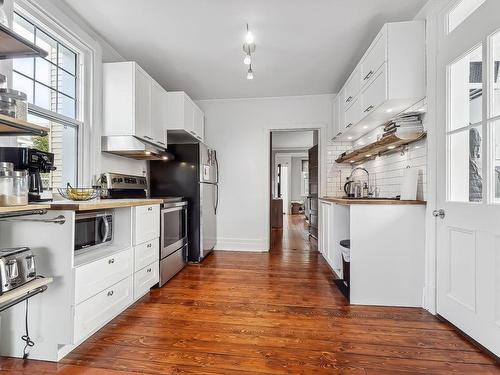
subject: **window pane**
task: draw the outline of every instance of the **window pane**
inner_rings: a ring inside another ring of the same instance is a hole
[[[38,83],[35,83],[35,97],[34,104],[48,110],[55,111],[57,102],[56,91],[49,88]]]
[[[477,126],[454,134],[448,135],[448,173],[449,179],[448,183],[449,189],[449,195],[448,199],[452,201],[471,202],[481,202],[483,189],[482,185],[483,181],[482,176],[482,148],[481,139],[482,141],[481,127]]]
[[[36,60],[35,75],[35,79],[39,82],[51,87],[56,88],[57,86],[57,67],[46,60],[42,58],[37,58]]]
[[[486,1],[484,0],[461,0],[450,12],[448,16],[448,31],[451,32],[457,27],[478,8]]]
[[[57,63],[57,44],[56,40],[52,38],[41,30],[37,29],[36,32],[36,45],[40,47],[48,53],[47,59],[53,63]]]
[[[493,77],[492,78],[491,86],[492,90],[491,116],[492,117],[500,115],[500,32],[497,32],[491,39],[491,55],[493,59],[491,67]]]
[[[34,44],[35,38],[34,26],[26,20],[20,16],[18,14],[14,13],[13,26],[13,30],[20,35]]]
[[[454,130],[472,124],[476,124],[482,120],[482,46],[479,46],[473,51],[454,63],[449,68],[449,85],[450,117],[448,127],[449,130]]]
[[[21,91],[27,94],[27,98],[28,102],[33,103],[33,81],[15,72],[13,72],[13,80],[12,87],[17,90]]]
[[[71,51],[62,45],[59,45],[59,60],[58,65],[70,73],[74,75],[76,75],[76,54]]]
[[[57,112],[71,118],[76,118],[76,104],[75,100],[66,96],[62,94],[59,94],[58,104],[58,108]]]
[[[59,69],[59,74],[58,83],[59,85],[58,90],[69,96],[73,98],[75,98],[76,82],[76,78],[72,75],[68,73],[61,69]]]
[[[73,186],[78,186],[77,175],[77,164],[78,130],[76,127],[62,125],[56,122],[52,122],[46,119],[29,114],[29,121],[39,125],[50,127],[50,136],[41,137],[37,136],[24,136],[16,138],[19,146],[32,147],[42,151],[54,153],[54,163],[57,169],[50,173],[42,174],[42,180],[44,188],[51,188],[64,187],[68,182]]]
[[[31,78],[33,78],[34,74],[34,59],[32,58],[22,58],[20,59],[14,59],[13,62],[13,68],[14,70],[23,74]]]

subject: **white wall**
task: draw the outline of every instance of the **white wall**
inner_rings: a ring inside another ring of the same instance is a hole
[[[226,100],[206,100],[197,102],[206,114],[206,142],[217,150],[220,166],[220,188],[221,198],[217,225],[218,235],[217,249],[226,250],[244,250],[265,251],[269,250],[269,211],[270,189],[270,130],[285,129],[321,129],[320,139],[326,139],[326,129],[331,120],[333,95],[315,95],[309,96]],[[326,172],[324,158],[326,145],[320,144],[323,173]],[[326,191],[326,178],[323,185],[322,192]]]

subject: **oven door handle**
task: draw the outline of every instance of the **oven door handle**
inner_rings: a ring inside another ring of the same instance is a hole
[[[177,207],[169,208],[165,208],[161,210],[162,215],[164,213],[165,213],[177,211],[180,211],[184,209],[184,206],[179,206]]]

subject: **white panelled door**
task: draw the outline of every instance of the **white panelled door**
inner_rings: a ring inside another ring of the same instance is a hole
[[[438,43],[437,75],[438,103],[438,207],[444,211],[434,211],[437,218],[437,312],[446,319],[500,357],[500,121],[500,81],[499,76],[500,54],[500,0],[453,0],[440,16]]]

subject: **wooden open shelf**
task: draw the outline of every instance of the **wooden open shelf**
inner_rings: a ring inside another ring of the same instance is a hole
[[[16,33],[4,25],[0,24],[0,59],[2,60],[7,59],[29,57],[47,57],[47,52]]]
[[[48,134],[48,129],[45,127],[27,122],[23,120],[0,114],[0,136],[26,135],[32,135],[43,136]]]
[[[361,161],[385,152],[389,152],[398,148],[399,147],[418,141],[426,137],[426,132],[421,133],[409,134],[401,138],[394,134],[385,137],[375,142],[352,151],[342,155],[335,161],[338,163],[352,163]]]

